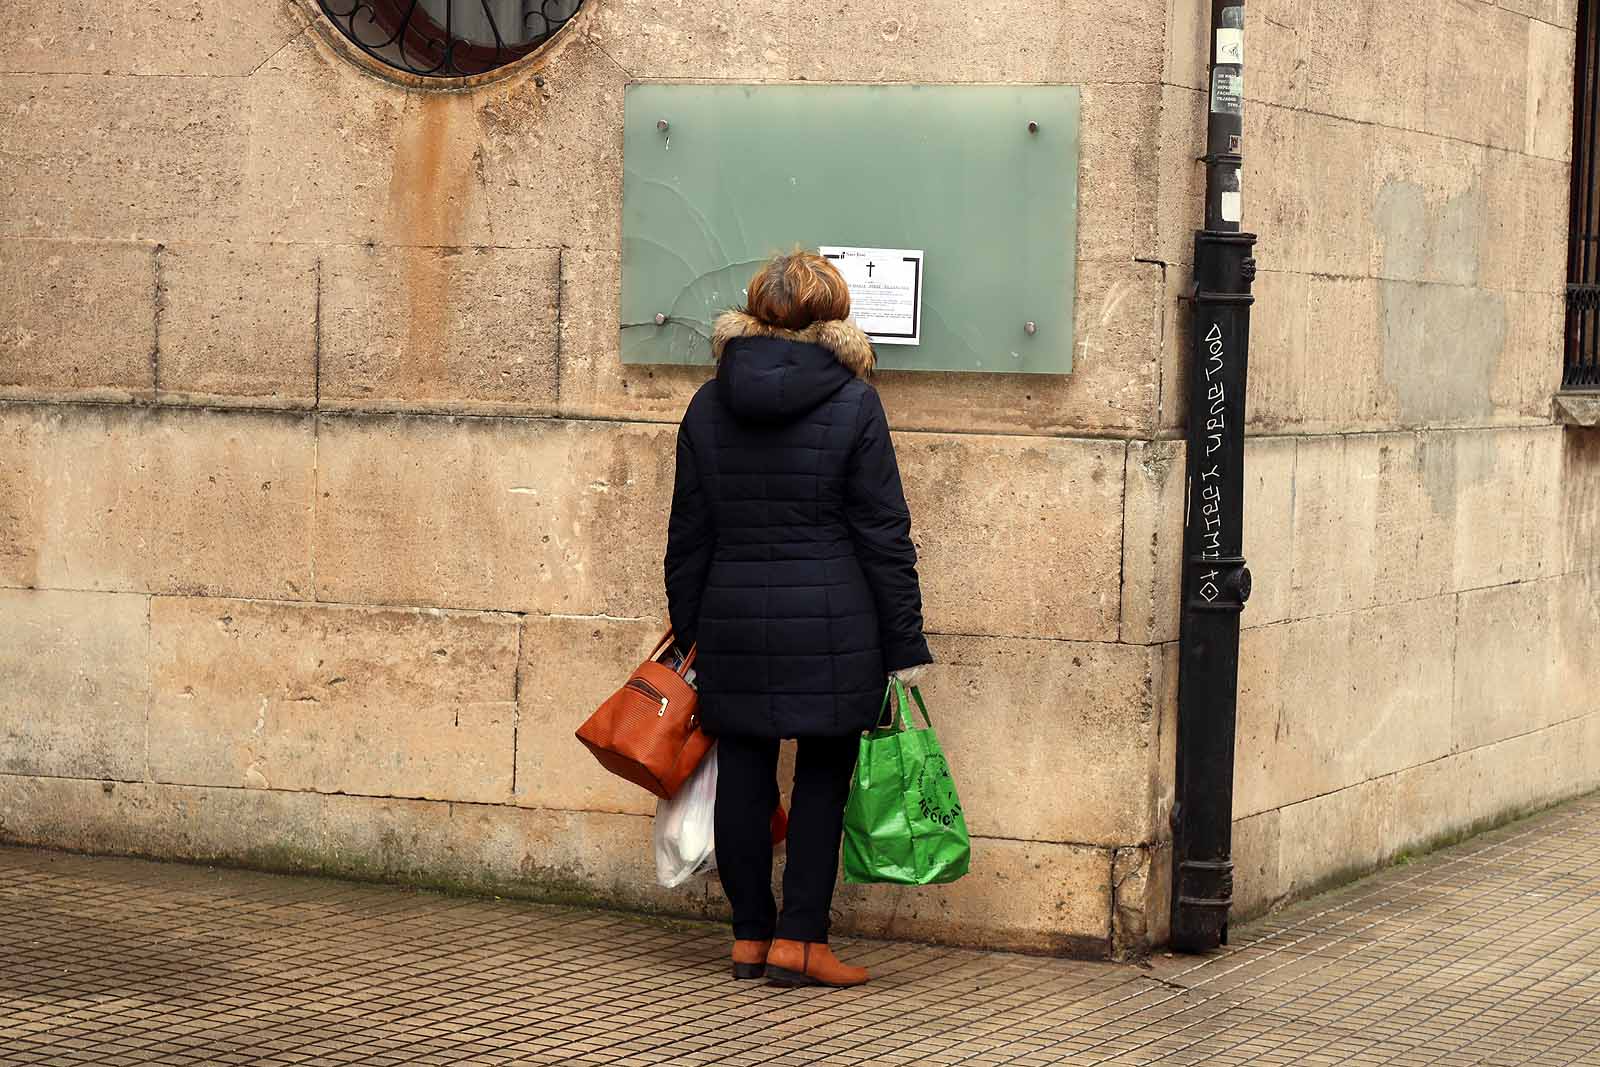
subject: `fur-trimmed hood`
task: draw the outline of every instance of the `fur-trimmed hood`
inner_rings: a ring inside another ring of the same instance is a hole
[[[875,365],[875,355],[869,338],[859,327],[847,320],[817,321],[800,330],[790,330],[770,325],[743,311],[729,310],[715,320],[711,341],[712,357],[720,363],[728,343],[739,338],[775,338],[800,343],[814,344],[829,352],[842,365],[858,378],[868,378]]]

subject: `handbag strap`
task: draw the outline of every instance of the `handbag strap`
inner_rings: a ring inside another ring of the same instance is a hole
[[[908,687],[901,681],[891,678],[885,692],[884,698],[874,729],[880,731],[894,730],[899,731],[913,728],[910,712],[910,703],[907,698]],[[924,700],[918,687],[912,685],[908,691],[921,713],[925,726],[931,729],[931,723]],[[897,706],[890,711],[890,695],[897,696]],[[885,710],[890,712],[890,721],[885,725],[883,721]]]
[[[673,643],[675,635],[674,631],[670,626],[663,636],[657,643],[647,661],[652,662],[657,662]],[[690,647],[675,672],[681,677],[685,675],[692,665],[697,655],[697,642]]]

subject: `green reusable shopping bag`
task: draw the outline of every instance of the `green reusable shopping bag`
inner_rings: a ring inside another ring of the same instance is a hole
[[[968,872],[970,859],[969,837],[953,780],[918,689],[909,690],[922,714],[924,728],[915,728],[911,721],[906,687],[896,679],[885,694],[884,708],[890,712],[889,722],[863,734],[845,814],[843,846],[845,879],[850,883],[890,883],[919,885],[951,882]],[[895,697],[897,706],[890,711],[890,697]]]

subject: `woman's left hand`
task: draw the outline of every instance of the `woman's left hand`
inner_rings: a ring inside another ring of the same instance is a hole
[[[919,679],[924,676],[928,668],[929,664],[920,664],[891,672],[891,677],[905,685],[909,686],[916,685]]]

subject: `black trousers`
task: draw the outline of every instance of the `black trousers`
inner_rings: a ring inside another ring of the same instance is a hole
[[[825,942],[828,938],[831,904],[837,874],[845,805],[858,749],[859,735],[800,738],[798,744],[789,818],[781,914],[772,893],[773,848],[769,820],[780,797],[776,777],[780,741],[775,738],[724,735],[718,738],[718,774],[714,822],[716,860],[721,881],[732,908],[734,934],[737,939],[764,940],[774,937],[809,942]]]

